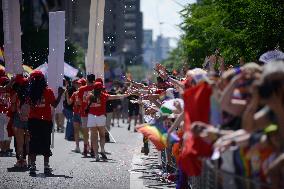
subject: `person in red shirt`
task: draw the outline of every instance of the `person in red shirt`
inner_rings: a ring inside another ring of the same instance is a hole
[[[93,91],[94,87],[95,75],[93,74],[91,74],[87,76],[87,85],[80,87],[78,91],[78,97],[81,104],[80,114],[81,118],[81,124],[83,133],[84,147],[83,155],[86,157],[88,153],[88,146],[89,134],[89,130],[87,126],[87,121],[88,116],[85,112],[85,110],[87,106],[87,96]]]
[[[9,123],[9,118],[7,114],[10,106],[10,94],[9,90],[6,89],[6,87],[9,82],[9,78],[5,76],[1,76],[0,79],[0,84],[1,88],[0,93],[0,133],[0,144],[1,154],[4,153],[4,154],[8,153],[9,148],[11,139],[7,131],[8,121]],[[0,69],[0,73],[4,71]]]
[[[17,75],[14,80],[14,85],[13,83],[12,89],[15,93],[11,94],[11,110],[13,113],[13,127],[15,136],[16,146],[16,154],[17,162],[14,167],[17,167],[22,168],[27,166],[26,157],[28,150],[29,135],[28,132],[28,126],[27,121],[28,123],[29,106],[27,103],[27,101],[28,79],[26,78],[22,75]]]
[[[101,82],[96,82],[94,86],[94,90],[92,92],[87,98],[87,103],[88,105],[86,109],[86,113],[88,113],[88,118],[87,127],[90,128],[91,132],[91,141],[93,145],[94,156],[96,159],[96,161],[99,161],[98,150],[98,133],[100,137],[100,141],[101,153],[103,159],[106,160],[107,158],[105,154],[105,148],[104,150],[105,140],[105,134],[106,128],[105,130],[106,122],[106,104],[107,100],[112,100],[121,99],[125,97],[127,97],[127,95],[110,95],[106,93],[105,93],[103,85]]]
[[[76,147],[74,151],[77,153],[80,153],[79,140],[79,134],[81,123],[82,123],[81,118],[80,111],[81,113],[81,101],[79,98],[78,93],[78,88],[82,87],[80,86],[85,86],[86,82],[85,83],[85,79],[81,78],[83,79],[80,79],[75,82],[74,81],[74,86],[77,90],[77,91],[73,93],[71,98],[67,92],[66,95],[67,102],[69,105],[73,104],[73,122],[74,132],[74,136]]]
[[[38,71],[33,71],[30,76],[30,83],[29,90],[28,94],[29,98],[30,109],[28,121],[28,127],[30,134],[30,138],[29,153],[31,161],[30,175],[34,176],[36,173],[36,163],[35,165],[37,155],[44,155],[44,174],[51,174],[51,169],[49,165],[49,158],[52,154],[50,149],[51,141],[51,135],[53,127],[52,118],[52,107],[56,108],[60,101],[61,97],[64,92],[63,88],[58,88],[58,96],[59,97],[55,98],[54,93],[48,86],[45,78],[42,72]]]

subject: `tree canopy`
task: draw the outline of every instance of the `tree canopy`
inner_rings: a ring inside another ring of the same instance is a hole
[[[220,48],[222,56],[224,56],[226,64],[236,64],[239,57],[244,57],[246,61],[256,61],[261,54],[265,52],[276,48],[283,49],[284,45],[284,6],[282,0],[203,0],[201,3],[189,4],[180,12],[183,20],[180,26],[184,32],[177,48],[173,50],[169,59],[165,61],[165,65],[170,65],[174,68],[178,67],[186,61],[192,67],[200,67],[202,64],[206,55],[213,54],[216,48]]]

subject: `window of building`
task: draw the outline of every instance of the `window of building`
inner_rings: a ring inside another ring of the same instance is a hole
[[[124,16],[126,20],[131,19],[136,19],[136,14],[125,14],[125,16]]]
[[[126,28],[135,28],[136,27],[136,23],[134,22],[126,22],[125,25]]]

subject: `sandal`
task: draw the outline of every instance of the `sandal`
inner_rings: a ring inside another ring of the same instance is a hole
[[[52,169],[49,165],[45,165],[47,166],[44,166],[44,174],[47,175],[51,175],[52,173]]]
[[[35,176],[36,174],[36,166],[35,165],[31,165],[29,169],[29,173],[31,176]]]
[[[14,167],[19,168],[21,168],[22,167],[21,160],[17,160],[17,161],[14,165]]]
[[[26,168],[27,166],[27,161],[24,159],[22,159],[21,162],[21,166],[22,168]]]
[[[101,154],[103,160],[107,160],[108,159],[104,152],[99,153]]]

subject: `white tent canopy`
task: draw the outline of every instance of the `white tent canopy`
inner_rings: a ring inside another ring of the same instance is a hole
[[[79,70],[69,65],[68,63],[64,62],[64,74],[65,76],[70,78],[72,79],[76,77],[79,71]],[[46,76],[47,75],[48,65],[49,64],[45,63],[41,65],[34,70],[39,70],[43,72]]]

